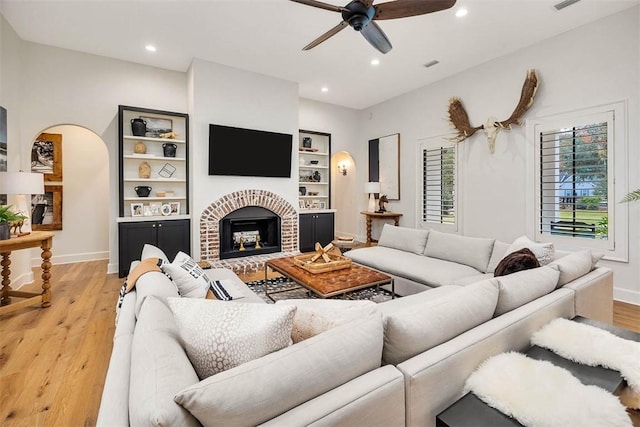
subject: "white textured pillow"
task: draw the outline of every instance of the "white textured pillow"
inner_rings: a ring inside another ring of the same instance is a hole
[[[429,230],[413,229],[404,227],[400,227],[385,223],[384,225],[377,245],[401,250],[414,253],[419,255],[423,253],[428,238]]]
[[[162,271],[170,277],[178,288],[179,292],[182,297],[195,298],[205,298],[208,290],[211,284],[209,277],[205,274],[204,270],[188,255],[182,252],[178,252],[172,263],[163,263],[161,266]]]
[[[557,266],[560,273],[557,286],[558,288],[590,272],[593,267],[593,258],[590,250],[583,250],[581,251],[575,252],[557,259],[550,263],[549,266]]]
[[[291,345],[291,333],[296,307],[283,305],[242,303],[231,303],[214,300],[178,298],[166,299],[174,317],[187,354],[201,380],[215,374],[229,369]]]
[[[159,258],[163,260],[163,262],[168,263],[168,258],[164,252],[159,248],[155,246],[149,244],[145,244],[142,251],[141,258],[139,259],[143,260],[149,258]]]
[[[542,266],[549,264],[554,258],[554,251],[555,251],[553,243],[538,243],[531,240],[526,236],[523,235],[518,238],[510,245],[505,254],[505,256],[515,251],[525,248],[530,249],[534,254]]]
[[[291,336],[293,343],[297,343],[306,339],[313,337],[334,327],[348,322],[354,319],[372,315],[378,311],[377,304],[371,301],[362,301],[323,299],[292,299],[288,300],[278,300],[275,305],[287,305],[297,307],[294,320]]]
[[[499,294],[494,316],[499,316],[551,292],[555,289],[558,282],[559,272],[555,266],[543,266],[541,267],[521,271],[504,276],[500,276],[494,279],[498,281],[499,289]]]

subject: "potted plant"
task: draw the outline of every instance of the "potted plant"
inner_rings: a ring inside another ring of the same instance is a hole
[[[12,210],[12,205],[7,206],[0,206],[0,240],[5,240],[10,238],[10,223],[14,221],[24,220],[26,217],[13,211]]]

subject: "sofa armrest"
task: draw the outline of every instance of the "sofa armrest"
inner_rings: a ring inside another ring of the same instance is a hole
[[[563,288],[572,289],[575,293],[574,303],[575,305],[575,314],[610,324],[613,322],[613,273],[611,269],[607,267],[598,267],[587,274],[564,285]]]
[[[261,426],[301,425],[310,426],[343,426],[404,425],[405,408],[404,393],[404,382],[402,374],[394,366],[388,365],[364,374],[340,386],[304,403],[265,423]]]

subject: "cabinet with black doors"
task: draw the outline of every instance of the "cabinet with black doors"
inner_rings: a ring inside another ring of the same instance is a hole
[[[127,275],[132,261],[140,259],[140,255],[145,244],[150,244],[162,249],[171,262],[179,250],[188,254],[190,251],[190,219],[176,219],[178,220],[119,222],[119,277],[123,277]]]
[[[333,212],[321,213],[308,212],[299,214],[299,248],[301,252],[310,252],[315,250],[315,243],[318,242],[324,247],[334,239],[334,225],[335,221]]]

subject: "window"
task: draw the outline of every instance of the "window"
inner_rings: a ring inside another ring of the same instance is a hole
[[[608,240],[609,196],[609,142],[611,138],[609,122],[614,118],[609,114],[590,118],[579,122],[575,125],[542,130],[539,133],[539,145],[538,149],[540,186],[538,205],[540,210],[538,225],[538,231],[542,234],[588,239]]]
[[[625,103],[617,103],[530,121],[528,125],[529,136],[534,142],[534,157],[529,165],[533,179],[532,212],[533,233],[538,241],[554,241],[559,247],[568,249],[586,247],[603,250],[608,259],[626,260],[628,256],[628,207],[617,202],[626,194],[627,184],[626,134],[624,124]]]
[[[449,144],[439,144],[438,146],[421,145],[422,181],[422,197],[421,218],[423,225],[429,227],[435,224],[440,224],[457,229],[457,200],[456,196],[457,186],[456,168],[457,160],[456,146]]]

